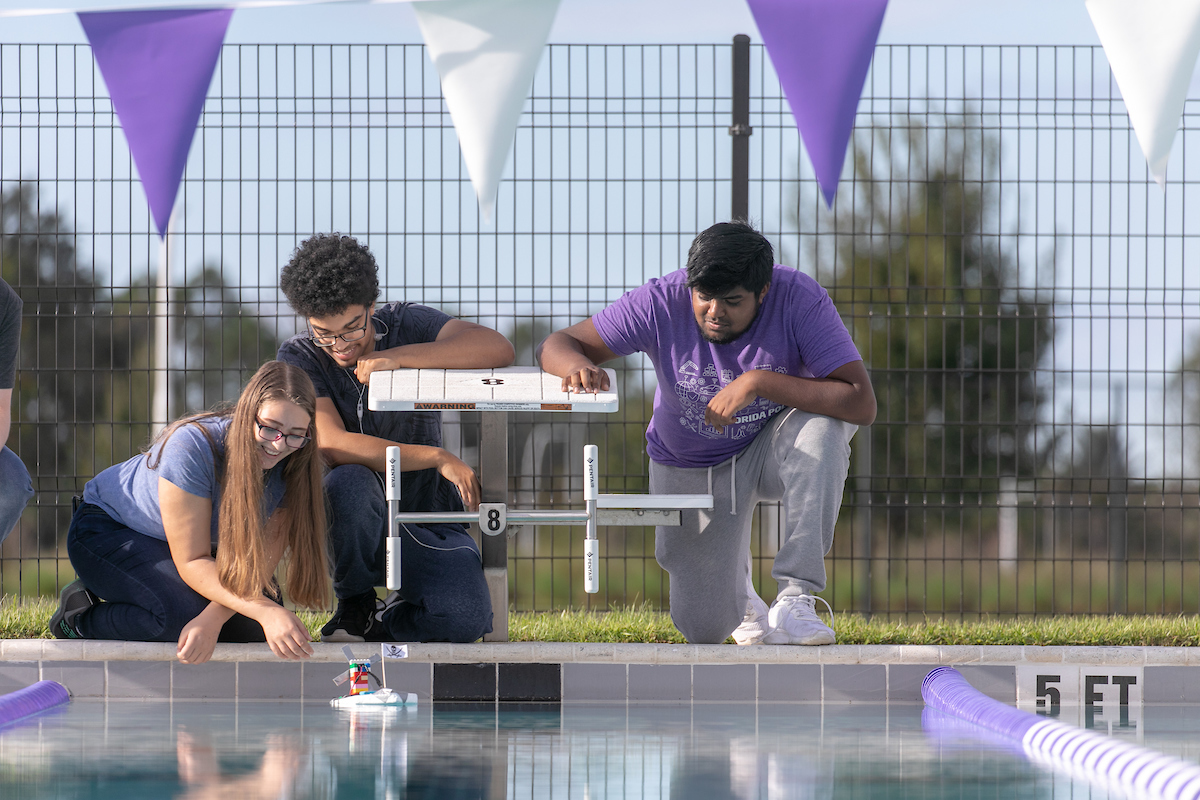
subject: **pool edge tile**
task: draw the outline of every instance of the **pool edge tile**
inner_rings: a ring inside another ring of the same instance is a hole
[[[587,663],[576,662],[562,664],[562,699],[564,703],[613,702],[625,703],[628,699],[628,670],[626,664],[606,663]]]

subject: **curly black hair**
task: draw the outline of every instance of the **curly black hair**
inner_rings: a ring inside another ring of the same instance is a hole
[[[378,266],[369,249],[352,237],[334,233],[327,234],[321,233],[306,239],[295,249],[290,260],[281,271],[280,286],[290,305],[300,315],[307,318],[321,318],[339,314],[352,305],[371,306],[379,296]]]

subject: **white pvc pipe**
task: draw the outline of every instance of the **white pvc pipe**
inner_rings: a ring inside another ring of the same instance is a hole
[[[597,593],[599,589],[598,571],[599,567],[599,544],[598,539],[585,539],[584,564],[585,592],[591,594]]]
[[[401,587],[401,553],[400,522],[398,518],[400,494],[400,447],[390,445],[385,452],[385,495],[387,502],[389,518],[389,526],[386,547],[386,558],[385,562],[387,589],[398,591]]]
[[[589,444],[584,447],[584,497],[587,516],[585,538],[584,561],[585,592],[591,594],[599,592],[599,545],[597,533],[597,510],[599,493],[598,466],[598,446]]]

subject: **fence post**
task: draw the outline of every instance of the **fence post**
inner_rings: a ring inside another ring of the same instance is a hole
[[[481,411],[480,464],[481,501],[508,503],[508,413],[504,411]],[[493,616],[492,632],[484,635],[484,641],[509,641],[508,612],[509,603],[507,554],[509,534],[488,535],[480,531],[482,562],[492,604]]]
[[[1113,403],[1108,428],[1108,443],[1106,456],[1108,484],[1106,488],[1109,573],[1108,578],[1108,614],[1125,614],[1127,610],[1127,544],[1128,534],[1127,525],[1128,483],[1127,454],[1120,437],[1120,426],[1124,424],[1128,428],[1124,410],[1125,402],[1125,383],[1119,379],[1112,388]]]
[[[749,122],[750,63],[750,36],[739,33],[733,37],[732,60],[732,123],[728,131],[732,139],[731,194],[731,219],[748,220],[749,174],[749,138],[752,132]]]
[[[852,609],[870,618],[872,611],[872,547],[873,543],[872,494],[872,431],[870,427],[865,427],[857,432],[854,442],[855,498],[855,518],[852,522],[852,548],[851,601]],[[852,608],[856,602],[858,608]]]

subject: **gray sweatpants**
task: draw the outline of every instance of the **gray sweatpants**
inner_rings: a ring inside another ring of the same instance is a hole
[[[670,575],[670,606],[673,623],[691,643],[722,643],[742,621],[748,598],[749,545],[753,512],[759,501],[782,501],[782,545],[773,563],[772,575],[778,582],[779,596],[818,593],[826,587],[824,557],[830,550],[849,466],[849,443],[858,426],[832,418],[791,409],[779,413],[741,454],[711,468],[680,468],[650,462],[650,491],[656,493],[713,494],[713,510],[683,510],[681,527],[656,527],[656,559]]]

